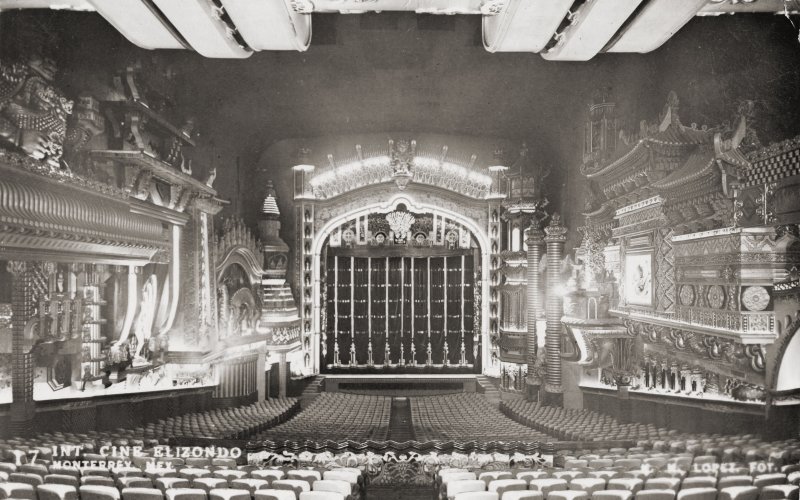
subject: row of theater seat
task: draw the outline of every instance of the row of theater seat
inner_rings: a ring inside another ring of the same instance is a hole
[[[0,459],[16,460],[14,454],[23,456],[36,454],[37,459],[48,461],[52,456],[54,447],[58,449],[65,445],[78,446],[84,454],[98,453],[102,448],[128,446],[150,447],[160,444],[167,444],[170,437],[241,439],[285,421],[299,410],[299,400],[292,398],[274,398],[246,406],[213,410],[169,418],[132,429],[121,428],[105,431],[92,431],[84,433],[62,432],[46,432],[30,438],[12,438],[0,441]],[[97,455],[85,457],[89,460],[105,460],[106,456]]]
[[[173,417],[155,422],[136,429],[135,434],[147,438],[182,437],[206,437],[236,439],[243,439],[255,433],[276,425],[284,421],[299,410],[299,400],[291,398],[276,398],[263,401],[247,406],[232,408],[227,408]]]
[[[501,411],[513,419],[519,422],[564,440],[584,441],[601,440],[628,440],[655,439],[668,433],[668,429],[658,428],[651,424],[621,424],[610,416],[596,412],[580,409],[569,409],[542,405],[538,403],[521,400],[501,401]]]
[[[728,435],[693,433],[681,433],[676,430],[657,428],[651,424],[623,424],[607,415],[587,410],[550,407],[520,400],[501,402],[501,410],[512,419],[541,431],[565,440],[591,441],[628,440],[636,442],[636,447],[629,451],[652,450],[656,452],[671,452],[675,453],[688,452],[694,455],[713,455],[726,462],[767,460],[772,455],[787,457],[791,455],[800,461],[800,445],[792,440],[766,442],[755,435]]]
[[[465,469],[442,469],[437,475],[437,486],[440,500],[519,500],[523,499],[542,500],[645,500],[797,500],[800,480],[800,464],[790,464],[782,467],[781,472],[744,476],[705,477],[688,475],[689,471],[681,468],[643,469],[616,467],[600,469],[587,468],[546,471],[493,471],[476,474]]]
[[[421,442],[435,440],[478,441],[535,441],[544,442],[552,440],[549,436],[509,419],[481,394],[468,393],[417,397],[410,398],[413,427],[417,440]]]
[[[676,435],[673,439],[653,441],[639,441],[635,447],[588,450],[579,450],[575,452],[561,452],[565,459],[579,466],[608,467],[616,464],[616,460],[623,459],[649,463],[666,459],[692,463],[719,464],[744,463],[748,467],[763,471],[773,466],[779,466],[800,462],[800,440],[790,439],[781,441],[763,442],[756,437],[747,438],[732,436]]]
[[[174,461],[156,463],[152,462],[139,467],[130,466],[114,468],[90,467],[47,466],[38,463],[17,465],[9,462],[0,462],[0,499],[51,500],[249,500],[294,500],[299,498],[311,500],[357,500],[362,498],[364,480],[360,469],[342,468],[330,470],[284,468],[261,469],[251,465],[232,468],[210,465],[205,467],[177,465]]]
[[[311,405],[293,418],[282,424],[258,434],[258,439],[266,439],[278,442],[283,441],[322,441],[327,440],[340,441],[345,440],[364,441],[368,440],[385,441],[388,436],[392,397],[371,396],[339,393],[322,393]]]
[[[289,484],[291,480],[287,480],[283,484],[279,484],[274,488],[260,489],[253,492],[243,489],[215,488],[207,491],[199,488],[169,488],[163,492],[157,489],[138,487],[129,487],[119,490],[114,487],[86,485],[79,488],[61,484],[46,484],[38,486],[35,490],[27,485],[12,483],[0,483],[0,499],[19,500],[347,500],[353,497],[348,492],[349,488],[345,482],[321,480],[313,483],[312,489],[304,490],[305,486]]]

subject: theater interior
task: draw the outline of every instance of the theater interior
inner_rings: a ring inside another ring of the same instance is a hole
[[[0,500],[798,500],[800,464],[800,0],[0,0]]]

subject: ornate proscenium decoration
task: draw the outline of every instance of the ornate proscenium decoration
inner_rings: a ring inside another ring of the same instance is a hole
[[[416,221],[413,215],[406,211],[397,210],[386,215],[386,219],[394,235],[395,241],[401,241],[406,239],[412,225]]]
[[[399,140],[396,144],[393,140],[389,140],[389,147],[390,164],[393,169],[392,177],[400,190],[405,189],[408,184],[413,178],[414,174],[413,169],[416,150],[416,141]]]

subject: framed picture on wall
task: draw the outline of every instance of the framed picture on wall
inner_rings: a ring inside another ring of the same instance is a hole
[[[624,291],[626,303],[630,305],[653,306],[653,273],[652,250],[642,251],[629,252],[625,254],[624,277]]]

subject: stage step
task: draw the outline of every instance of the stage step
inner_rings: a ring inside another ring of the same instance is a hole
[[[306,387],[301,396],[300,400],[301,408],[304,409],[308,407],[319,395],[323,390],[323,386],[325,378],[324,376],[317,375]]]
[[[388,440],[399,442],[403,442],[410,441],[415,439],[410,402],[409,398],[405,397],[394,397],[392,401],[390,419],[390,424],[388,436]]]
[[[494,405],[499,407],[501,399],[501,394],[498,388],[499,381],[490,377],[483,375],[478,375],[476,378],[480,388],[478,392],[482,392],[486,399]]]

